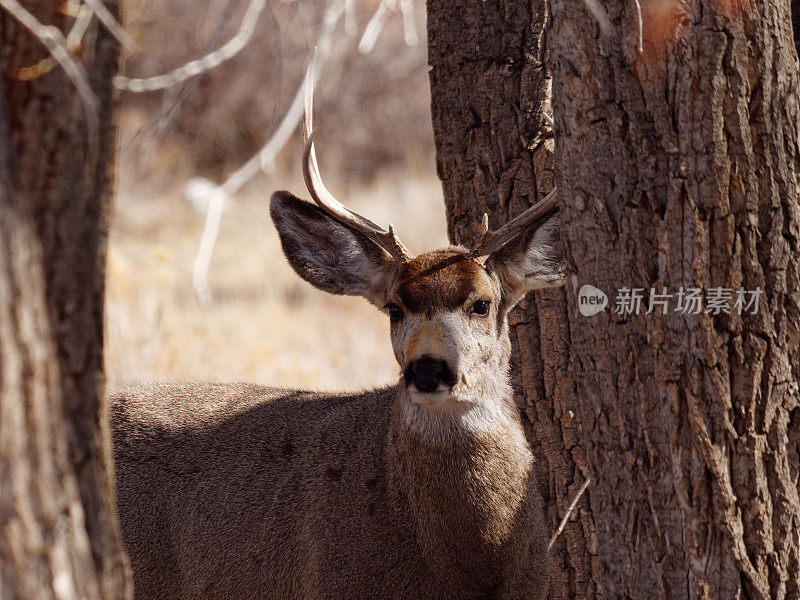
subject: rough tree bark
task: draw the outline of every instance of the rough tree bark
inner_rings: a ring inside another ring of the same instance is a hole
[[[788,0],[750,3],[697,0],[658,13],[658,6],[644,4],[641,53],[636,3],[607,0],[607,30],[578,3],[552,0],[553,22],[549,33],[556,128],[557,181],[563,203],[564,236],[573,272],[572,301],[576,286],[588,283],[609,291],[624,287],[677,291],[681,288],[764,290],[758,313],[616,315],[606,312],[571,328],[574,376],[579,396],[584,449],[593,477],[591,505],[597,531],[603,593],[608,597],[727,598],[800,598],[800,501],[798,497],[798,443],[800,420],[798,399],[799,237],[798,67]]]
[[[531,442],[541,449],[543,491],[549,495],[551,525],[587,475],[593,479],[587,499],[553,550],[553,598],[800,598],[800,500],[800,406],[798,402],[798,159],[798,71],[788,3],[696,0],[690,3],[643,2],[643,47],[640,53],[637,1],[603,0],[598,18],[587,12],[587,2],[552,0],[552,23],[547,32],[556,125],[556,175],[562,207],[563,234],[573,279],[563,295],[538,295],[517,315],[512,329],[520,403],[531,422]],[[480,213],[488,209],[496,226],[548,191],[546,159],[540,156],[542,83],[541,6],[526,1],[490,3],[429,0],[429,39],[434,128],[452,240],[470,242]],[[621,287],[677,291],[681,288],[764,290],[757,314],[677,314],[675,297],[668,314],[579,316],[575,296],[582,284],[593,284],[613,296]]]
[[[83,105],[73,85],[60,68],[27,83],[18,79],[18,68],[29,67],[47,55],[39,41],[4,10],[0,9],[0,272],[0,599],[123,599],[131,596],[126,557],[122,549],[115,510],[109,432],[103,397],[102,332],[105,245],[114,138],[112,78],[118,67],[118,45],[104,29],[92,28],[84,38],[82,59],[98,102],[99,139],[90,153]],[[57,11],[57,2],[28,2],[24,5],[43,23],[65,29],[73,22]],[[116,2],[105,0],[107,7],[116,12]]]
[[[488,212],[491,226],[496,228],[550,192],[554,184],[552,134],[542,113],[548,105],[544,39],[545,3],[535,0],[503,0],[499,2],[428,0],[428,35],[433,124],[437,148],[437,167],[444,191],[450,240],[467,245],[475,240],[482,214]],[[525,416],[529,438],[539,457],[539,482],[545,500],[548,522],[554,531],[589,474],[581,446],[575,389],[569,361],[570,326],[564,290],[550,290],[532,295],[510,315],[510,330],[513,346],[513,374],[518,404]],[[571,520],[551,550],[551,598],[595,598],[596,543],[592,518],[586,509],[589,492],[581,498]]]

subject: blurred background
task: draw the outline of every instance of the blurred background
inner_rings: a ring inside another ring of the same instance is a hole
[[[291,107],[314,47],[319,46],[315,117],[317,155],[325,183],[340,200],[385,227],[391,222],[414,253],[447,243],[444,206],[435,170],[426,56],[424,2],[411,0],[341,0],[340,4],[310,0],[263,0],[249,42],[226,62],[202,74],[155,91],[121,92],[117,158],[117,182],[109,243],[106,312],[106,366],[110,384],[159,380],[245,380],[277,386],[347,389],[391,383],[398,375],[388,335],[388,318],[362,299],[327,295],[301,280],[286,263],[266,208],[271,192],[283,188],[307,198],[300,171],[301,141],[298,126],[272,161],[256,161],[255,175],[226,200],[208,269],[206,297],[195,293],[192,270],[207,218],[208,191],[228,180],[270,140]],[[124,26],[136,44],[126,55],[121,72],[131,78],[161,75],[225,46],[260,0],[126,0]]]

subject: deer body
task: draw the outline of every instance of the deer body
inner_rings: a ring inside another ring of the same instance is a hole
[[[269,208],[287,259],[301,277],[325,292],[360,295],[387,313],[391,322],[391,342],[401,373],[396,386],[354,395],[321,394],[244,385],[191,384],[125,388],[111,394],[119,514],[124,540],[131,559],[137,600],[373,600],[539,600],[547,594],[547,540],[531,454],[514,401],[508,375],[510,351],[507,313],[527,291],[562,284],[564,272],[551,194],[495,233],[484,218],[484,234],[474,250],[454,246],[413,257],[396,236],[342,206],[327,191],[319,178],[310,129],[311,95],[306,100],[304,175],[315,205],[282,191],[273,194]]]
[[[545,589],[546,540],[532,470],[533,460],[519,422],[513,418],[492,432],[464,435],[433,444],[405,426],[393,387],[360,395],[332,397],[245,385],[182,385],[125,388],[114,394],[112,406],[121,524],[133,567],[136,598],[181,599],[311,599],[536,598],[535,588]]]

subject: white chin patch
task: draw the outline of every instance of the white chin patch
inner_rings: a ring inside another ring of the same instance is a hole
[[[451,389],[441,386],[436,392],[422,393],[412,386],[408,388],[409,398],[413,404],[422,407],[434,409],[439,409],[443,408],[448,404],[455,402],[451,395]]]
[[[403,417],[408,426],[431,441],[444,443],[448,440],[462,435],[466,432],[479,433],[488,433],[506,427],[508,419],[503,413],[499,405],[491,402],[487,403],[469,396],[459,396],[448,388],[432,393],[422,393],[411,387],[406,389],[408,402],[403,403]]]

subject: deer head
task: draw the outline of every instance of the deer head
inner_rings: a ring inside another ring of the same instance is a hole
[[[509,407],[498,399],[510,398],[508,371],[510,348],[507,323],[507,314],[527,291],[561,285],[566,277],[558,232],[557,203],[554,192],[495,232],[489,230],[487,215],[483,220],[483,235],[473,248],[454,246],[413,256],[399,239],[390,224],[387,231],[339,203],[322,184],[314,149],[312,126],[312,85],[306,85],[306,103],[303,124],[304,138],[303,173],[313,204],[284,191],[273,193],[270,208],[286,257],[298,275],[319,289],[336,294],[361,295],[386,313],[390,320],[393,351],[402,371],[398,389],[404,402],[407,420],[424,425],[457,415],[478,423]]]

